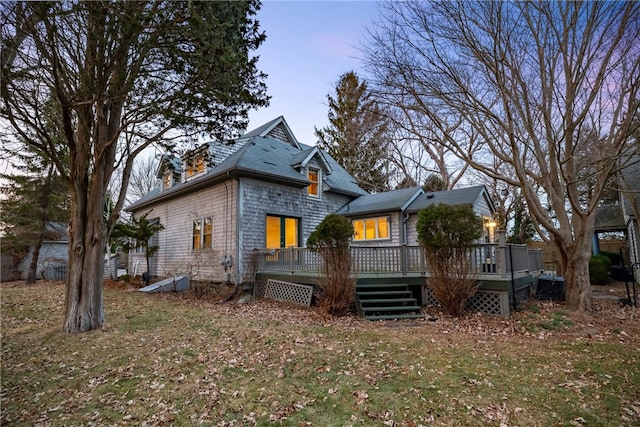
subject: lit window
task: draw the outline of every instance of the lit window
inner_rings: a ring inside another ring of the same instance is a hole
[[[310,183],[308,187],[308,195],[318,197],[319,195],[319,170],[317,169],[309,168],[308,173],[308,179]]]
[[[299,235],[299,219],[297,218],[278,216],[266,216],[266,248],[275,248],[288,247],[286,248],[298,247]]]
[[[375,218],[371,218],[356,220],[353,221],[354,231],[354,240],[358,241],[367,240],[373,240],[390,239],[390,230],[389,217],[379,217]]]
[[[192,249],[196,250],[205,249],[212,249],[212,217],[207,217],[194,220],[192,230]]]
[[[166,189],[171,187],[172,183],[172,176],[171,172],[168,171],[163,174],[163,189]]]
[[[185,175],[186,178],[189,178],[204,172],[205,170],[205,159],[203,154],[198,156],[190,159],[186,162]]]

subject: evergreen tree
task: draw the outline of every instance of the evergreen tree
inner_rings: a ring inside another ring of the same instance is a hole
[[[124,237],[135,239],[136,243],[143,246],[145,254],[147,271],[147,275],[150,275],[150,259],[159,249],[159,245],[152,245],[151,241],[155,234],[164,229],[164,225],[157,222],[152,222],[147,219],[149,212],[136,219],[132,218],[131,224],[121,223],[117,223],[114,228],[111,234],[111,238],[116,241],[120,240]],[[124,247],[127,251],[131,248],[125,244]]]
[[[14,262],[19,262],[27,254],[28,248],[32,248],[32,256],[27,275],[27,283],[35,283],[40,250],[44,240],[53,236],[48,224],[55,222],[69,222],[69,207],[68,188],[67,184],[57,172],[52,163],[43,166],[44,174],[33,164],[22,170],[29,173],[22,175],[0,175],[6,183],[1,190],[3,196],[1,222],[5,235],[2,240],[2,253],[11,254]]]
[[[103,260],[109,230],[116,221],[124,201],[135,157],[152,144],[159,144],[168,150],[174,147],[176,138],[206,132],[219,139],[230,137],[246,127],[249,109],[268,105],[264,74],[257,69],[258,58],[250,54],[266,39],[255,16],[260,6],[259,0],[236,2],[102,1],[82,2],[70,0],[58,2],[7,2],[0,7],[3,25],[0,30],[0,45],[2,49],[0,85],[0,116],[10,127],[8,131],[23,138],[24,142],[46,153],[69,183],[71,198],[69,270],[67,278],[64,330],[73,334],[98,328],[104,323],[103,282]],[[43,127],[42,105],[51,97],[61,106],[58,121],[67,151],[66,160],[60,157]],[[103,218],[103,205],[114,170],[121,165],[121,188],[111,218]]]
[[[388,169],[387,153],[389,124],[379,106],[368,89],[366,81],[361,81],[355,72],[351,71],[341,76],[337,85],[335,95],[327,95],[329,106],[328,116],[330,125],[322,129],[315,128],[315,133],[318,138],[318,146],[326,151],[355,178],[359,186],[365,190],[372,193],[384,191],[389,189],[388,180],[389,176]]]

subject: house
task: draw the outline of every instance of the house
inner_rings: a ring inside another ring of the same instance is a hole
[[[337,211],[350,201],[367,194],[333,158],[318,148],[299,143],[282,116],[232,141],[216,141],[204,144],[181,157],[163,157],[157,173],[161,185],[125,209],[136,217],[146,214],[149,221],[159,221],[164,227],[153,244],[160,246],[150,263],[151,275],[162,276],[188,274],[195,280],[230,281],[236,283],[251,281],[253,253],[267,249],[303,247],[309,235],[326,215]],[[145,262],[141,249],[130,254],[130,272],[142,274]]]
[[[627,161],[627,166],[622,169],[618,177],[619,203],[614,205],[607,205],[598,207],[596,213],[594,235],[592,249],[594,254],[600,253],[599,233],[623,232],[627,240],[627,250],[628,258],[623,259],[627,268],[631,268],[636,276],[636,281],[640,282],[640,227],[639,223],[640,207],[640,158],[637,156]]]
[[[416,303],[428,304],[433,301],[424,281],[429,278],[423,250],[417,243],[416,223],[419,211],[432,204],[470,205],[485,221],[485,234],[472,251],[475,267],[481,275],[482,287],[471,304],[471,309],[506,315],[517,294],[527,297],[534,282],[533,272],[541,269],[541,256],[522,245],[506,245],[503,233],[496,232],[493,217],[495,208],[484,185],[448,191],[425,192],[420,186],[369,195],[331,156],[318,148],[299,143],[282,116],[233,140],[209,142],[188,152],[181,157],[164,156],[156,174],[160,186],[126,208],[136,218],[146,214],[147,220],[161,223],[164,227],[151,243],[160,247],[150,261],[150,273],[154,276],[189,275],[193,280],[253,283],[255,295],[263,295],[270,280],[306,284],[316,284],[322,263],[318,253],[305,247],[309,236],[328,213],[339,213],[351,219],[355,229],[352,247],[353,272],[358,275],[358,288],[377,285],[403,287],[401,299],[414,301],[400,309],[414,311],[419,308]],[[140,275],[147,269],[142,247],[129,254],[130,273]],[[390,305],[385,310],[401,310]],[[402,315],[423,316],[416,312]],[[383,317],[394,316],[398,313],[386,313]],[[367,309],[384,310],[377,307]]]
[[[629,260],[629,266],[634,268],[636,282],[640,282],[640,212],[640,154],[636,154],[629,159],[628,164],[621,172],[619,182],[622,213],[625,225],[628,242]]]
[[[47,222],[45,225],[46,230],[44,239],[39,252],[36,273],[36,278],[44,278],[56,280],[63,280],[66,276],[66,267],[68,260],[68,247],[67,224],[58,222]],[[21,260],[16,268],[16,272],[22,280],[26,280],[33,255],[33,247],[29,247],[26,257]]]

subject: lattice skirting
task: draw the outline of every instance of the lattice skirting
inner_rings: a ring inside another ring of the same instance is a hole
[[[267,282],[264,292],[264,298],[270,298],[281,301],[287,301],[302,305],[310,306],[313,292],[313,286],[308,285],[304,285],[288,282],[270,279]]]
[[[265,296],[265,292],[267,287],[267,281],[263,280],[256,280],[253,285],[254,295],[257,298],[261,298]]]
[[[480,290],[467,302],[466,309],[473,312],[479,312],[507,317],[509,316],[510,312],[509,291]],[[424,285],[423,288],[423,305],[428,306],[439,305],[439,303],[428,286]]]

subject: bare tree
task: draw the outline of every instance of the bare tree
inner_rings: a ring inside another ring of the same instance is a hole
[[[135,201],[157,187],[158,185],[158,180],[156,176],[159,163],[157,159],[153,156],[148,156],[144,158],[138,158],[134,164],[131,175],[129,196],[131,201]]]
[[[441,129],[433,124],[429,118],[420,112],[420,109],[415,107],[405,93],[394,93],[379,87],[373,92],[377,100],[389,113],[391,127],[394,131],[390,142],[391,160],[397,172],[404,175],[397,178],[400,182],[408,178],[417,183],[422,184],[434,174],[438,176],[444,184],[445,189],[452,189],[466,175],[469,165],[455,157],[441,141],[446,138],[446,134],[453,134],[463,122],[459,120]],[[470,155],[477,150],[474,138],[470,138],[470,144],[466,147]]]
[[[367,61],[378,85],[387,91],[408,94],[414,107],[444,133],[441,144],[476,170],[521,189],[538,233],[553,245],[567,288],[567,306],[582,311],[590,309],[590,287],[588,266],[597,205],[609,178],[620,166],[619,157],[631,144],[630,131],[639,102],[640,66],[640,2],[468,2],[464,1],[438,2],[387,2],[382,22],[368,40]],[[472,136],[479,139],[481,151],[468,151]],[[495,157],[508,167],[508,174],[493,168]],[[593,185],[589,192],[580,191],[586,173]],[[452,133],[446,133],[454,117],[462,124]],[[588,132],[595,132],[597,137],[583,137]],[[590,153],[589,157],[578,155],[585,151]]]
[[[162,144],[169,149],[175,145],[175,137],[206,131],[219,139],[230,136],[246,126],[248,109],[268,104],[264,76],[257,69],[257,58],[249,55],[266,39],[254,18],[260,3],[256,0],[244,2],[196,2],[146,1],[124,2],[95,1],[27,2],[3,2],[0,10],[3,24],[1,35],[2,54],[0,86],[2,119],[10,124],[12,132],[28,144],[47,153],[69,184],[71,196],[71,215],[69,231],[69,267],[66,296],[64,330],[68,332],[82,332],[100,327],[104,321],[102,277],[106,239],[123,205],[134,159],[150,144]],[[68,162],[60,156],[60,146],[50,138],[44,126],[46,115],[42,107],[51,98],[60,105],[60,120]],[[121,189],[111,215],[105,220],[103,208],[111,176],[119,165],[122,171]]]

